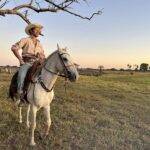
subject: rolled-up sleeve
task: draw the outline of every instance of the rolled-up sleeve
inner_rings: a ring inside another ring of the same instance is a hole
[[[12,44],[12,48],[10,49],[14,50],[12,49],[17,49],[17,50],[21,49],[25,46],[26,42],[26,40],[27,39],[23,38],[22,39],[13,45]]]

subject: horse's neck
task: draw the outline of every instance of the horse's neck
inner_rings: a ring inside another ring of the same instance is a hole
[[[42,69],[41,76],[42,79],[45,85],[48,89],[52,89],[52,88],[54,85],[56,81],[58,76],[55,74],[51,74],[53,73],[46,71],[48,70]]]
[[[45,85],[48,89],[51,89],[54,85],[56,81],[58,76],[57,75],[52,73],[53,72],[47,71],[44,67],[45,67],[50,70],[52,69],[55,73],[57,73],[57,72],[54,66],[55,66],[56,60],[57,59],[55,54],[57,54],[55,53],[51,55],[50,55],[47,60],[43,67],[41,73],[41,77]],[[49,69],[50,67],[51,69]]]

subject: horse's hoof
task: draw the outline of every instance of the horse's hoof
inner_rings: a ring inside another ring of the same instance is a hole
[[[15,102],[15,106],[19,106],[20,102],[20,100],[18,100]]]
[[[32,142],[28,145],[33,146],[37,145],[36,144],[35,142]]]
[[[43,140],[47,138],[48,134],[47,134],[43,133],[45,134],[40,134],[40,138],[39,136],[40,140]]]
[[[20,124],[22,124],[22,121],[19,121]]]
[[[30,123],[26,123],[28,130],[30,127]]]
[[[48,134],[45,134],[43,137],[43,139],[46,139],[48,136]]]

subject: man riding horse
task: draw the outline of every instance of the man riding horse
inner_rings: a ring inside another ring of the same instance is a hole
[[[11,99],[16,101],[16,103],[19,107],[19,123],[22,123],[22,100],[28,101],[28,105],[26,122],[27,127],[30,129],[30,145],[32,146],[36,145],[34,136],[35,137],[34,133],[36,128],[36,118],[38,110],[42,108],[44,109],[44,113],[46,120],[44,135],[43,137],[48,137],[49,131],[51,124],[50,109],[50,105],[54,97],[54,85],[58,77],[61,76],[66,78],[73,82],[77,81],[79,75],[76,67],[66,49],[60,48],[58,44],[57,47],[58,49],[48,56],[36,72],[31,78],[31,80],[28,80],[28,75],[30,79],[30,71],[32,74],[32,69],[37,62],[37,59],[43,62],[44,56],[44,52],[39,40],[37,38],[41,33],[42,26],[36,24],[32,24],[28,26],[25,31],[29,35],[31,35],[27,38],[22,38],[19,42],[12,46],[12,50],[14,54],[19,60],[20,64],[20,68],[18,72],[16,72],[12,78],[9,91],[9,95]],[[22,49],[22,57],[18,54],[20,49]],[[18,86],[16,85],[16,81],[18,82]],[[24,85],[25,82],[25,87]]]
[[[26,76],[29,69],[33,64],[36,61],[42,62],[45,58],[44,51],[42,46],[38,38],[40,34],[41,35],[42,35],[41,31],[43,27],[39,24],[29,24],[25,29],[26,34],[30,36],[29,37],[23,38],[18,42],[13,45],[12,45],[11,49],[16,57],[17,57],[20,63],[20,67],[18,72],[17,83],[17,95],[18,99],[23,99],[23,93],[24,81]],[[19,53],[19,50],[21,50],[22,48],[22,57]]]

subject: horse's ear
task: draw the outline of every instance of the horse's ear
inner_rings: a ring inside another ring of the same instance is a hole
[[[65,46],[64,51],[67,51],[68,48],[66,47]]]
[[[60,50],[59,44],[57,42],[57,49]]]

